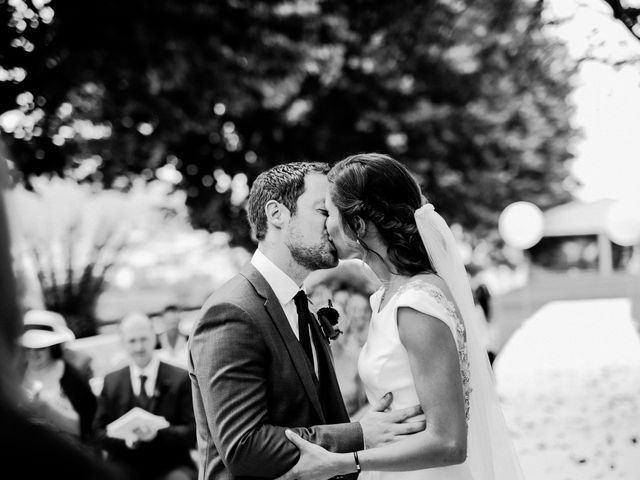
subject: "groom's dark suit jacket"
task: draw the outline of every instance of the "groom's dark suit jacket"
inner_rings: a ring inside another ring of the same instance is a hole
[[[299,454],[297,448],[287,440],[284,434],[285,427],[289,427],[306,439],[335,452],[349,452],[363,449],[362,429],[358,423],[350,423],[334,372],[328,341],[322,336],[316,322],[311,323],[319,367],[318,380],[272,289],[261,274],[250,263],[243,271],[215,292],[206,302],[190,336],[189,363],[197,428],[199,459],[199,480],[274,478],[289,470],[297,461]]]

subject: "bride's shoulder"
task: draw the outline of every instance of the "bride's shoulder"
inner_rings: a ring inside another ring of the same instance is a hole
[[[456,328],[457,309],[452,299],[450,291],[448,287],[442,278],[434,274],[422,274],[414,276],[410,279],[399,289],[399,293],[396,300],[396,307],[408,307],[421,313],[440,319],[452,329]]]

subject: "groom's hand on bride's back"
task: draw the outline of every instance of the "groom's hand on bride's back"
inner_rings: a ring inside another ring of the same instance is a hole
[[[405,408],[396,410],[388,410],[393,400],[392,393],[387,393],[377,404],[373,405],[369,411],[361,417],[360,422],[363,433],[365,448],[372,448],[399,440],[404,436],[422,431],[426,428],[426,423],[424,419],[416,420],[411,419],[422,413],[422,409],[420,405]]]

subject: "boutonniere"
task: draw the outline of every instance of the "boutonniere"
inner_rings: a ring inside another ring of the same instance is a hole
[[[156,386],[156,387],[153,393],[153,397],[156,398],[160,397],[165,393],[168,388],[168,385],[163,382]]]
[[[328,300],[328,306],[319,309],[317,313],[321,329],[325,337],[328,341],[336,339],[339,335],[343,333],[337,326],[339,315],[338,311],[334,308],[333,308],[331,300]]]

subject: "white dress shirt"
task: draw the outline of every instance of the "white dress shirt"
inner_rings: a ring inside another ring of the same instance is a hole
[[[289,322],[291,328],[296,337],[299,341],[298,319],[297,310],[293,298],[302,287],[297,285],[289,276],[280,269],[257,248],[251,260],[252,264],[265,279],[274,292]],[[318,363],[316,350],[313,340],[311,344],[314,360],[314,369],[317,376],[318,374]],[[310,338],[313,338],[310,331]]]
[[[155,389],[156,382],[160,360],[154,354],[151,361],[149,363],[145,368],[141,369],[134,363],[130,363],[130,369],[131,381],[133,392],[137,397],[140,393],[140,376],[144,374],[147,378],[145,385],[145,390],[149,398],[153,396]]]

